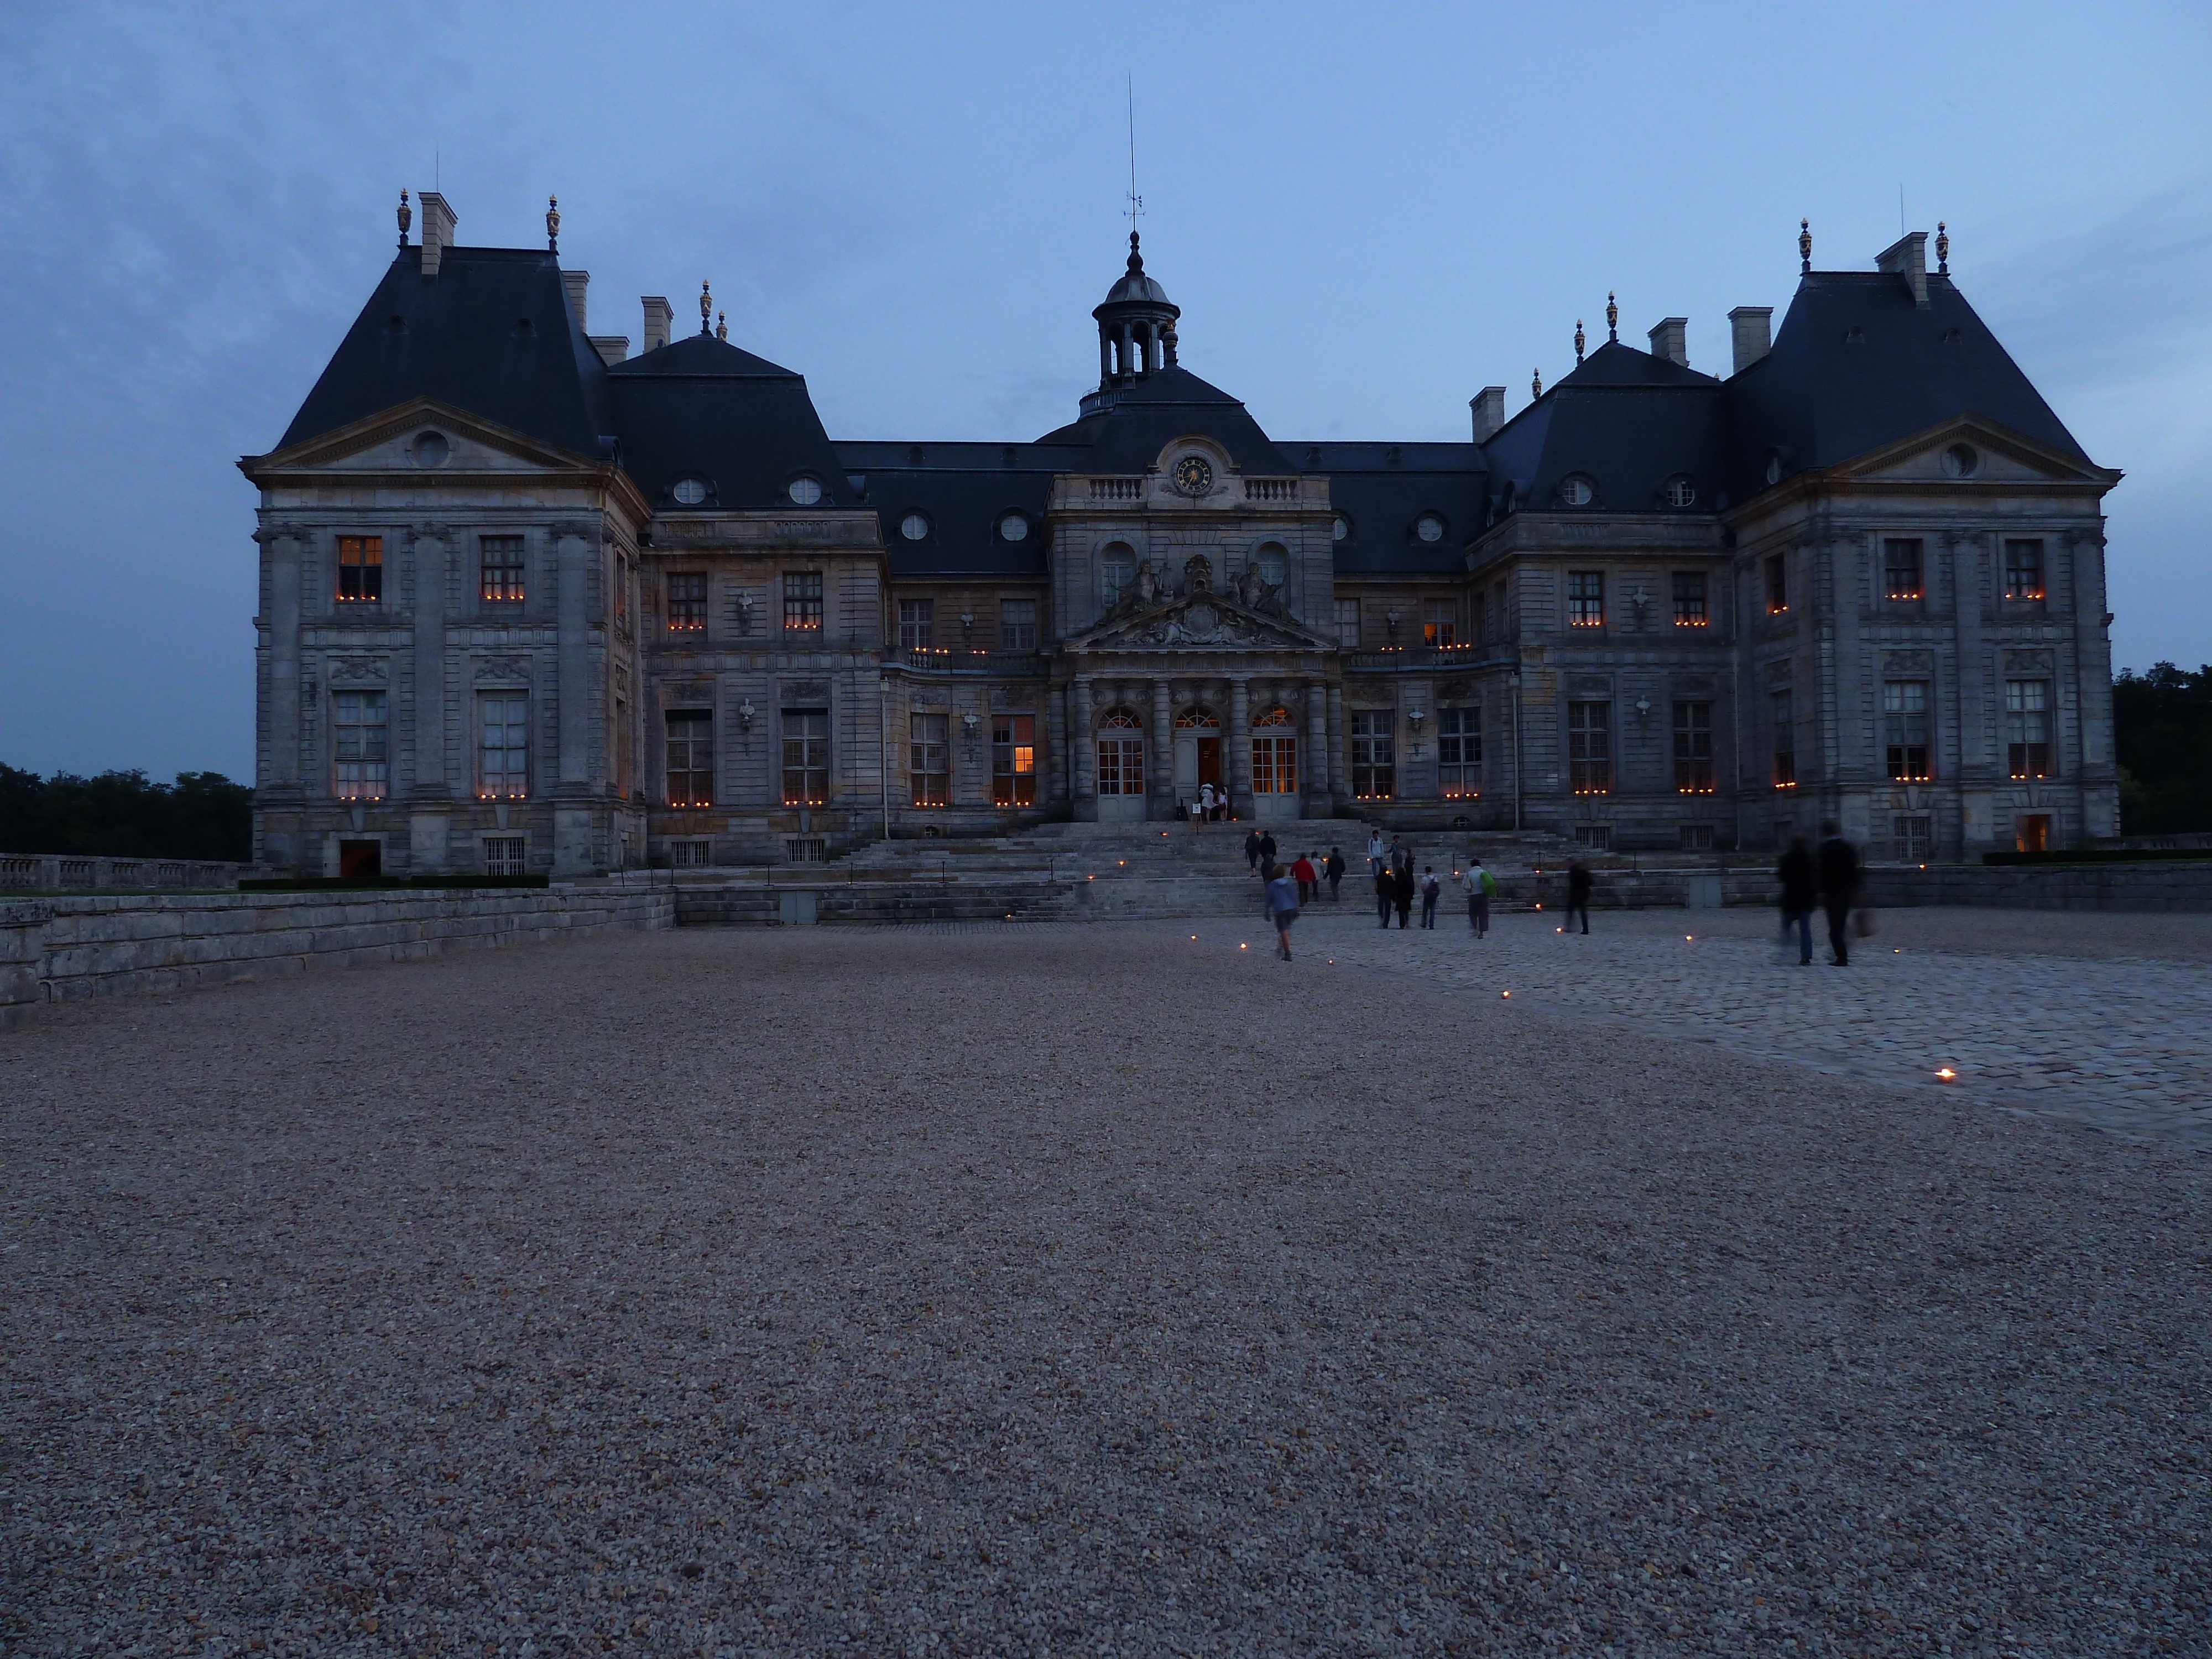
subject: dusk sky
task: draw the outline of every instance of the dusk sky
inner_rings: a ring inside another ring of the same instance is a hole
[[[1729,308],[1790,302],[1800,216],[1812,220],[1817,267],[1866,270],[1901,229],[1949,226],[1954,278],[2094,459],[2129,475],[2108,500],[2115,662],[2212,659],[2212,7],[1208,7],[127,6],[13,1],[0,11],[0,198],[9,229],[0,471],[0,762],[42,770],[210,769],[252,778],[255,495],[234,461],[272,447],[392,255],[398,191],[442,186],[466,244],[541,246],[545,196],[560,195],[563,263],[590,270],[592,331],[640,336],[639,295],[670,295],[682,320],[708,277],[738,343],[803,373],[834,438],[1030,439],[1070,419],[1097,365],[1091,315],[1125,254],[1130,76],[1147,265],[1180,306],[1182,362],[1239,398],[1276,438],[1462,439],[1475,391],[1503,383],[1510,410],[1569,368],[1577,318],[1599,338],[1609,288],[1632,344],[1662,315],[1686,315],[1692,366],[1725,374]]]

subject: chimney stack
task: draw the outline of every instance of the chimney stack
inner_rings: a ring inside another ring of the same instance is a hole
[[[562,269],[561,277],[567,299],[579,331],[586,330],[586,293],[590,278],[588,271]]]
[[[1686,319],[1683,318],[1668,318],[1663,319],[1649,331],[1651,355],[1687,368],[1686,344]]]
[[[1729,312],[1733,346],[1733,373],[1740,373],[1771,351],[1772,307],[1740,307]]]
[[[668,344],[674,312],[668,300],[661,296],[644,296],[641,301],[643,311],[643,352],[649,353]]]
[[[1879,270],[1904,276],[1912,293],[1917,308],[1926,308],[1929,305],[1926,263],[1926,232],[1916,232],[1906,234],[1876,258]]]
[[[610,336],[587,336],[587,341],[605,364],[611,366],[626,360],[628,356],[629,337]]]
[[[1485,441],[1505,423],[1504,405],[1505,388],[1493,386],[1485,387],[1470,403],[1473,417],[1473,440],[1479,444]]]
[[[438,191],[422,192],[418,198],[422,221],[421,242],[421,275],[432,279],[438,276],[444,250],[454,244],[454,231],[458,217],[443,195]]]

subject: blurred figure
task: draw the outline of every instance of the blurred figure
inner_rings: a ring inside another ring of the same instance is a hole
[[[1861,884],[1861,861],[1856,849],[1844,838],[1838,823],[1830,819],[1820,823],[1821,841],[1816,854],[1817,884],[1820,902],[1827,918],[1829,939],[1833,957],[1832,965],[1842,967],[1849,964],[1847,934],[1850,911]]]
[[[1385,929],[1389,928],[1390,915],[1395,901],[1396,889],[1396,873],[1378,859],[1372,861],[1374,866],[1373,883],[1378,907],[1379,926]]]
[[[1811,915],[1816,905],[1819,889],[1818,870],[1808,837],[1801,832],[1793,834],[1778,865],[1777,874],[1780,886],[1781,945],[1786,952],[1793,922],[1797,931],[1801,966],[1812,963]]]
[[[1266,896],[1270,919],[1279,933],[1279,958],[1285,961],[1292,960],[1290,942],[1291,929],[1300,914],[1296,885],[1286,867],[1283,867],[1267,884]]]
[[[1581,919],[1581,933],[1586,935],[1589,933],[1589,901],[1593,884],[1592,873],[1578,858],[1571,860],[1568,871],[1567,892],[1567,925],[1571,927],[1578,913]]]
[[[1426,930],[1434,930],[1437,908],[1440,896],[1441,885],[1432,865],[1425,868],[1419,886],[1421,900],[1421,927]]]
[[[1315,897],[1320,874],[1312,861],[1313,854],[1310,852],[1297,859],[1291,866],[1291,874],[1297,884],[1298,900],[1301,907],[1311,902]]]
[[[1346,861],[1339,848],[1332,846],[1324,866],[1324,872],[1329,885],[1333,902],[1340,901],[1340,884],[1346,870]]]
[[[1409,861],[1395,867],[1392,873],[1393,895],[1400,930],[1408,928],[1416,884],[1413,872]]]

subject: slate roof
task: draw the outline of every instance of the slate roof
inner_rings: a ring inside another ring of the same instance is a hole
[[[1328,477],[1332,503],[1349,533],[1334,544],[1334,567],[1339,573],[1449,573],[1463,569],[1463,548],[1483,527],[1487,479],[1482,452],[1473,443],[1336,442],[1281,444],[1304,472]],[[1429,512],[1443,519],[1444,532],[1437,542],[1422,542],[1414,526]]]
[[[695,334],[606,368],[606,386],[623,444],[623,465],[649,501],[665,505],[672,485],[688,473],[709,483],[709,505],[728,509],[778,507],[797,511],[787,493],[793,478],[810,476],[823,487],[819,507],[856,506],[857,497],[817,416],[803,376],[721,340]]]
[[[1138,473],[1153,465],[1166,445],[1179,437],[1200,434],[1219,444],[1245,473],[1281,476],[1296,471],[1240,402],[1182,367],[1161,369],[1119,391],[1109,406],[1041,437],[1039,444],[1079,447],[1089,456],[1079,470],[1104,473]]]
[[[895,578],[970,575],[1042,580],[1046,574],[1042,518],[1054,474],[1084,469],[1084,452],[1054,446],[870,441],[836,445],[849,483],[877,512]],[[1000,532],[1000,523],[1009,512],[1024,515],[1031,529],[1026,537],[1009,542]],[[928,533],[918,541],[903,534],[904,520],[918,512],[928,521]]]
[[[1698,492],[1692,511],[1710,512],[1724,504],[1726,442],[1724,396],[1721,381],[1662,357],[1609,341],[1489,439],[1482,448],[1496,483],[1490,504],[1493,516],[1512,510],[1561,510],[1559,487],[1573,474],[1589,479],[1596,496],[1585,510],[1644,513],[1668,510],[1664,488],[1671,479],[1687,477]]]

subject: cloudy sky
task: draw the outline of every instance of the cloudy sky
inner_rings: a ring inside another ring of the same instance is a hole
[[[2212,657],[2212,7],[2141,6],[1012,6],[112,5],[13,0],[0,10],[0,196],[11,247],[0,264],[0,761],[40,769],[210,769],[252,776],[252,495],[234,460],[271,447],[392,255],[397,191],[442,185],[467,244],[534,245],[547,193],[561,196],[563,259],[591,270],[593,331],[640,334],[637,295],[684,295],[711,277],[737,342],[805,373],[833,436],[1030,438],[1070,417],[1097,361],[1090,312],[1121,264],[1132,76],[1147,263],[1183,308],[1182,358],[1283,437],[1460,438],[1474,391],[1569,368],[1572,329],[1618,289],[1631,342],[1662,315],[1687,315],[1692,366],[1725,371],[1728,308],[1789,302],[1798,218],[1810,216],[1822,267],[1866,268],[1900,230],[1950,225],[1954,276],[2094,458],[2130,475],[2110,500],[2114,647],[2122,665]]]

